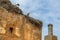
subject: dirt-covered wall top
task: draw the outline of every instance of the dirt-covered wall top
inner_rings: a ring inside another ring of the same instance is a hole
[[[15,12],[21,14],[23,14],[21,9],[11,3],[10,0],[0,0],[0,6],[6,9],[8,10],[6,11],[10,11]]]

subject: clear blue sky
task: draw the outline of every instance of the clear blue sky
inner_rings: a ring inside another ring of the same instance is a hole
[[[29,8],[30,16],[36,19],[38,19],[42,21],[43,21],[43,30],[42,33],[43,31],[42,37],[43,35],[42,40],[44,40],[44,36],[48,34],[47,31],[48,33],[47,26],[50,22],[51,23],[54,25],[53,31],[54,29],[54,36],[55,34],[58,38],[58,40],[60,40],[60,0],[11,0],[11,1],[14,5],[18,3],[21,5],[19,7],[23,10],[24,14],[27,14],[27,12]]]

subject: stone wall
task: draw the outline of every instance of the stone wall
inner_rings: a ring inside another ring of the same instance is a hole
[[[3,7],[0,7],[0,28],[1,30],[0,30],[0,38],[1,40],[41,40],[42,39],[42,26],[40,26],[40,28],[34,25],[28,21],[28,19],[24,15],[18,14],[14,12],[9,12],[5,9]],[[3,30],[4,30],[4,31]],[[3,32],[2,32],[3,31]]]

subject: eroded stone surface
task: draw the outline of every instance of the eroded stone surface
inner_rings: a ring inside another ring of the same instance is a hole
[[[20,9],[13,5],[13,7],[11,5],[10,6],[8,5],[10,1],[8,3],[6,3],[6,5],[4,4],[5,6],[2,5],[1,2],[5,0],[0,1],[0,29],[2,29],[2,30],[0,30],[0,38],[1,40],[41,40],[42,39],[42,22],[41,21],[36,20],[30,17],[25,15],[22,15],[22,12],[20,11]],[[5,6],[8,6],[6,9]],[[12,7],[11,9],[10,7]],[[17,11],[16,8],[17,8]],[[20,13],[20,14],[17,14]],[[11,29],[11,28],[13,28]],[[4,31],[2,32],[2,31]],[[7,9],[8,8],[8,9]],[[10,9],[9,8],[10,8]],[[18,10],[19,10],[19,11]],[[3,33],[4,32],[4,33]]]

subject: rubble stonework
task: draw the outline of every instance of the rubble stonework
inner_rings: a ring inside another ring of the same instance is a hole
[[[22,10],[16,6],[12,4],[9,0],[0,0],[0,40],[42,40],[42,22],[31,17],[23,14]],[[3,32],[2,33],[2,31],[3,31]]]
[[[21,9],[14,5],[8,0],[0,0],[0,6],[4,8],[8,11],[13,11],[20,14],[23,14]]]

